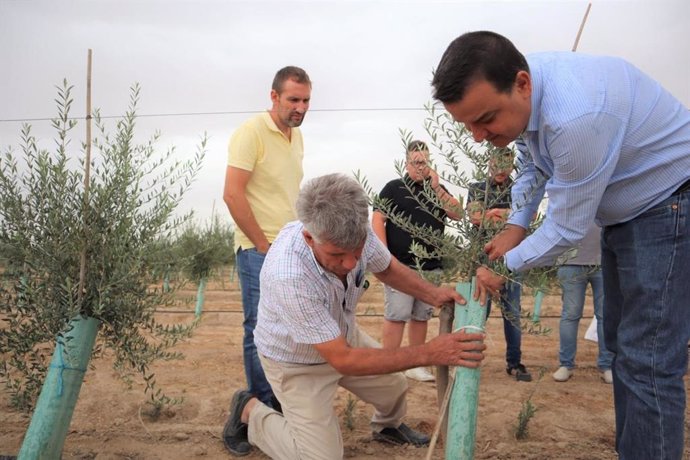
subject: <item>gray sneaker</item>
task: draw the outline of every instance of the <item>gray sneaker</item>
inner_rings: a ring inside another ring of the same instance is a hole
[[[553,379],[558,382],[565,382],[570,379],[573,375],[573,371],[564,366],[560,366],[552,375]]]
[[[608,384],[612,384],[613,382],[613,378],[611,369],[607,369],[601,372],[601,379],[604,383]]]

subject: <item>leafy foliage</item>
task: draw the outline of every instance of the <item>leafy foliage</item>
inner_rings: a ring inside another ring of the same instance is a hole
[[[343,409],[344,425],[349,431],[353,431],[355,427],[356,423],[355,418],[356,412],[356,407],[358,399],[354,398],[351,393],[347,393],[347,399],[345,408]]]
[[[189,223],[174,242],[174,253],[183,270],[190,279],[197,282],[204,278],[208,278],[213,270],[234,262],[234,231],[231,225],[222,223],[220,217],[216,214],[205,228]]]
[[[489,262],[484,252],[484,245],[504,228],[505,223],[482,220],[478,227],[471,222],[470,215],[477,210],[490,209],[503,197],[491,197],[491,193],[484,193],[481,202],[468,203],[466,211],[460,220],[447,220],[445,233],[432,232],[429,228],[413,224],[410,218],[404,216],[373,190],[364,176],[356,171],[355,176],[368,193],[372,205],[383,213],[388,220],[410,233],[414,238],[431,246],[434,250],[428,250],[422,245],[413,243],[411,250],[417,261],[417,269],[421,271],[420,259],[441,257],[443,261],[443,275],[433,282],[448,282],[469,281],[481,264],[487,266],[495,272],[523,285],[545,291],[555,278],[555,271],[553,267],[534,269],[516,279],[503,264]],[[424,125],[436,154],[431,153],[431,166],[438,172],[440,181],[468,191],[472,183],[488,181],[490,159],[502,158],[504,150],[485,142],[477,145],[464,125],[458,123],[445,111],[439,111],[431,104],[426,106],[427,114]],[[441,219],[440,213],[430,209],[426,202],[441,208],[441,203],[427,180],[423,192],[417,196],[408,185],[409,193],[415,197],[420,207],[437,219]],[[540,323],[525,322],[521,327],[532,333],[547,333],[548,329],[542,328]],[[406,172],[404,159],[395,162],[396,174],[402,178]],[[400,131],[404,151],[412,139],[412,132]],[[535,216],[529,231],[536,229],[542,221],[542,216]],[[521,167],[519,163],[515,167],[516,175],[521,175]],[[534,183],[529,189],[533,191],[539,187],[540,183]],[[531,196],[526,196],[521,199],[526,202]],[[520,318],[514,318],[515,323],[520,323]],[[461,195],[458,200],[464,202]]]
[[[206,141],[205,135],[192,158],[182,162],[174,159],[174,148],[158,155],[155,149],[158,133],[142,145],[135,143],[136,109],[139,98],[139,85],[131,87],[130,107],[110,135],[96,110],[93,116],[97,133],[93,143],[94,151],[88,190],[84,186],[86,160],[76,157],[70,144],[72,131],[78,122],[69,118],[72,88],[65,80],[58,90],[58,115],[52,122],[56,135],[54,152],[39,148],[28,124],[21,130],[21,154],[9,149],[4,153],[0,165],[0,255],[4,267],[0,281],[0,375],[11,395],[14,406],[31,409],[43,381],[56,338],[64,334],[69,321],[79,314],[100,320],[99,339],[91,357],[97,357],[107,348],[114,352],[116,370],[141,373],[152,400],[170,401],[157,386],[149,367],[155,360],[180,358],[170,348],[193,331],[194,324],[169,326],[158,323],[154,317],[155,307],[173,302],[171,294],[150,288],[154,272],[161,269],[160,244],[189,219],[190,215],[174,218],[173,213],[201,167]],[[86,273],[83,291],[79,292],[80,256],[86,254]]]

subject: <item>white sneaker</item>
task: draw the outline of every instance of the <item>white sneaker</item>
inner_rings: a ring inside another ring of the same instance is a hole
[[[560,366],[552,375],[553,379],[558,382],[564,382],[568,380],[572,377],[573,373],[573,371],[564,366]]]
[[[426,368],[422,367],[413,368],[408,370],[404,372],[405,376],[411,379],[423,382],[431,382],[435,381],[434,375],[429,372]]]
[[[604,383],[608,384],[612,384],[613,382],[612,372],[610,369],[604,370],[606,371],[601,372],[601,378]]]

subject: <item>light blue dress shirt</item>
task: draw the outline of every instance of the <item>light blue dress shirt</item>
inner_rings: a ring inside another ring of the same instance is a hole
[[[512,189],[513,208],[508,222],[527,228],[545,192],[549,198],[546,219],[538,229],[518,246],[506,254],[506,262],[509,269],[516,271],[553,264],[557,256],[581,241],[594,219],[601,227],[629,221],[668,197],[682,184],[690,178],[690,111],[655,81],[627,62],[618,58],[586,55],[569,52],[535,53],[527,57],[532,81],[532,111],[526,130],[516,142],[519,153],[517,162],[523,166]]]

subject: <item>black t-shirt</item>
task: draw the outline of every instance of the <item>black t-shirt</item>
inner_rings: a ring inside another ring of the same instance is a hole
[[[490,180],[487,187],[487,181],[471,183],[468,187],[468,194],[467,203],[480,202],[486,210],[491,209],[511,209],[511,192],[512,180],[508,179],[502,184],[497,184]],[[483,239],[490,239],[493,233],[484,228],[479,236]],[[479,227],[475,224],[475,228]]]
[[[504,209],[509,209],[511,206],[511,193],[510,189],[513,182],[509,179],[504,183],[499,185],[489,180],[488,189],[488,194],[486,188],[486,181],[471,183],[468,188],[468,195],[467,202],[470,203],[476,201],[484,203],[485,201],[485,194],[488,195],[486,201],[486,209],[493,209],[497,208]]]
[[[379,195],[383,199],[389,200],[391,204],[386,208],[406,218],[409,216],[414,225],[430,227],[434,232],[443,233],[445,226],[446,211],[425,199],[424,184],[413,182],[406,174],[404,179],[396,179],[389,182],[384,186]],[[415,256],[409,251],[413,241],[425,247],[429,252],[433,251],[434,247],[416,239],[412,238],[408,232],[395,225],[390,218],[386,221],[386,235],[388,250],[402,263],[411,267],[415,267]],[[441,269],[441,261],[438,257],[434,259],[426,259],[422,261],[422,269],[427,270]],[[431,211],[436,210],[442,221],[435,218],[427,209]],[[412,191],[413,196],[406,186],[406,182]]]

